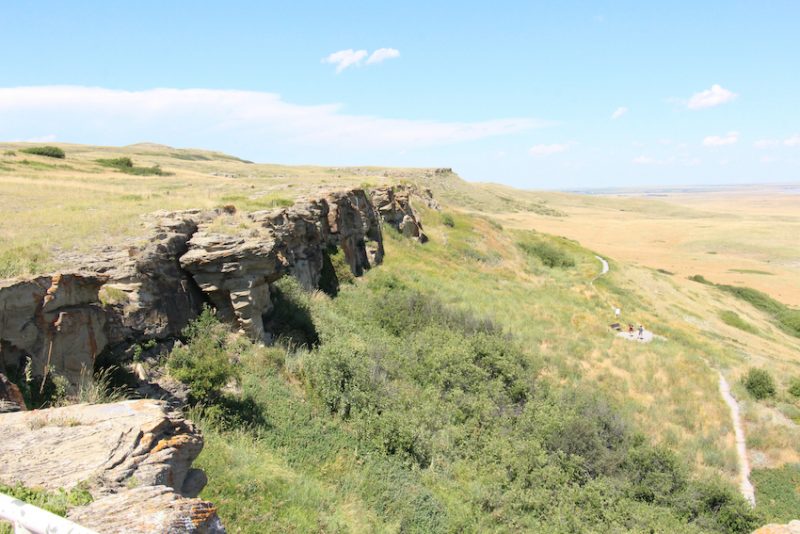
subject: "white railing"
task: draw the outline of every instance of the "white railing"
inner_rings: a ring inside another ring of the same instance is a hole
[[[16,534],[97,534],[96,532],[76,524],[63,517],[54,514],[47,511],[4,494],[0,493],[0,521],[4,520],[10,522]]]

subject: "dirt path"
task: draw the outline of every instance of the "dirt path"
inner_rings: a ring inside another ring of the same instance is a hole
[[[737,455],[738,457],[740,484],[740,490],[745,499],[749,501],[753,507],[756,504],[754,488],[749,479],[750,469],[746,448],[746,441],[739,407],[737,402],[730,392],[730,386],[720,371],[719,374],[719,387],[720,393],[730,410],[734,429]]]

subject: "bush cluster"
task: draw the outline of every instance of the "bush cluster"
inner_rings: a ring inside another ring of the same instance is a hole
[[[575,266],[575,261],[571,256],[560,248],[543,241],[520,241],[516,244],[524,253],[530,257],[536,258],[546,266],[552,268],[569,268]]]
[[[60,159],[65,159],[65,152],[61,148],[53,146],[42,146],[40,147],[33,147],[20,149],[20,153],[21,152],[34,155],[38,155],[48,157]]]
[[[774,380],[770,373],[763,369],[751,368],[742,381],[745,387],[748,391],[755,399],[760,400],[772,397],[776,394],[776,389]]]
[[[189,387],[191,400],[196,403],[214,403],[220,399],[223,387],[232,379],[237,377],[238,371],[231,359],[232,354],[228,342],[229,333],[227,327],[218,321],[211,308],[205,307],[201,315],[182,332],[187,339],[187,344],[178,346],[173,349],[167,361],[167,368],[172,376]]]
[[[128,174],[143,176],[151,175],[166,176],[173,175],[162,170],[158,164],[151,167],[146,167],[136,166],[131,158],[127,157],[119,157],[121,158],[105,159],[97,159],[96,162],[103,166],[113,168],[121,172]]]

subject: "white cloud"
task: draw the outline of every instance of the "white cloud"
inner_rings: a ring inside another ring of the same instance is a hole
[[[688,100],[687,107],[690,109],[695,110],[713,107],[729,102],[733,101],[738,95],[724,88],[717,84],[713,84],[711,88],[695,94]]]
[[[397,49],[391,48],[379,48],[372,53],[367,60],[366,64],[375,64],[383,62],[385,60],[399,57],[400,53]]]
[[[396,58],[400,56],[399,50],[392,48],[379,48],[370,54],[365,49],[358,50],[348,49],[335,52],[322,59],[322,62],[336,65],[336,74],[340,73],[346,69],[355,66],[379,64],[388,59]],[[363,61],[366,57],[366,62]]]
[[[783,141],[783,145],[791,147],[800,146],[800,134],[796,134],[788,138]]]
[[[348,49],[335,52],[322,59],[322,62],[337,65],[336,72],[339,73],[351,66],[355,66],[360,65],[361,61],[369,54],[366,50],[358,50]]]
[[[569,147],[569,144],[538,144],[530,148],[528,152],[532,155],[537,157],[541,157],[550,155],[566,151]]]
[[[735,144],[738,142],[739,133],[735,131],[731,131],[724,136],[708,136],[704,138],[702,144],[708,147],[717,147]]]
[[[628,108],[623,106],[624,107],[619,107],[613,112],[611,116],[612,120],[614,120],[618,119],[627,113],[629,110]]]
[[[63,141],[102,144],[127,144],[145,140],[183,146],[203,146],[240,153],[277,154],[314,147],[316,154],[334,154],[336,158],[373,156],[372,150],[393,151],[445,145],[522,132],[548,125],[545,121],[528,118],[507,118],[470,122],[400,119],[344,113],[340,104],[300,105],[287,102],[277,94],[251,91],[204,89],[157,89],[130,91],[78,86],[39,86],[35,87],[0,88],[0,139],[22,139],[46,130]]]

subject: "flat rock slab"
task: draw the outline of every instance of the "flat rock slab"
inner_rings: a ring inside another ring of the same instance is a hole
[[[648,343],[654,340],[654,333],[645,329],[640,336],[637,329],[632,333],[625,331],[617,333],[617,337],[621,337],[631,341],[637,341],[641,343]]]
[[[191,463],[202,450],[203,441],[199,431],[177,413],[169,412],[162,400],[134,400],[108,404],[67,406],[62,408],[0,414],[0,482],[50,489],[71,488],[84,481],[95,496],[139,485],[165,485],[186,496],[197,496],[205,479],[201,471],[191,469]]]

